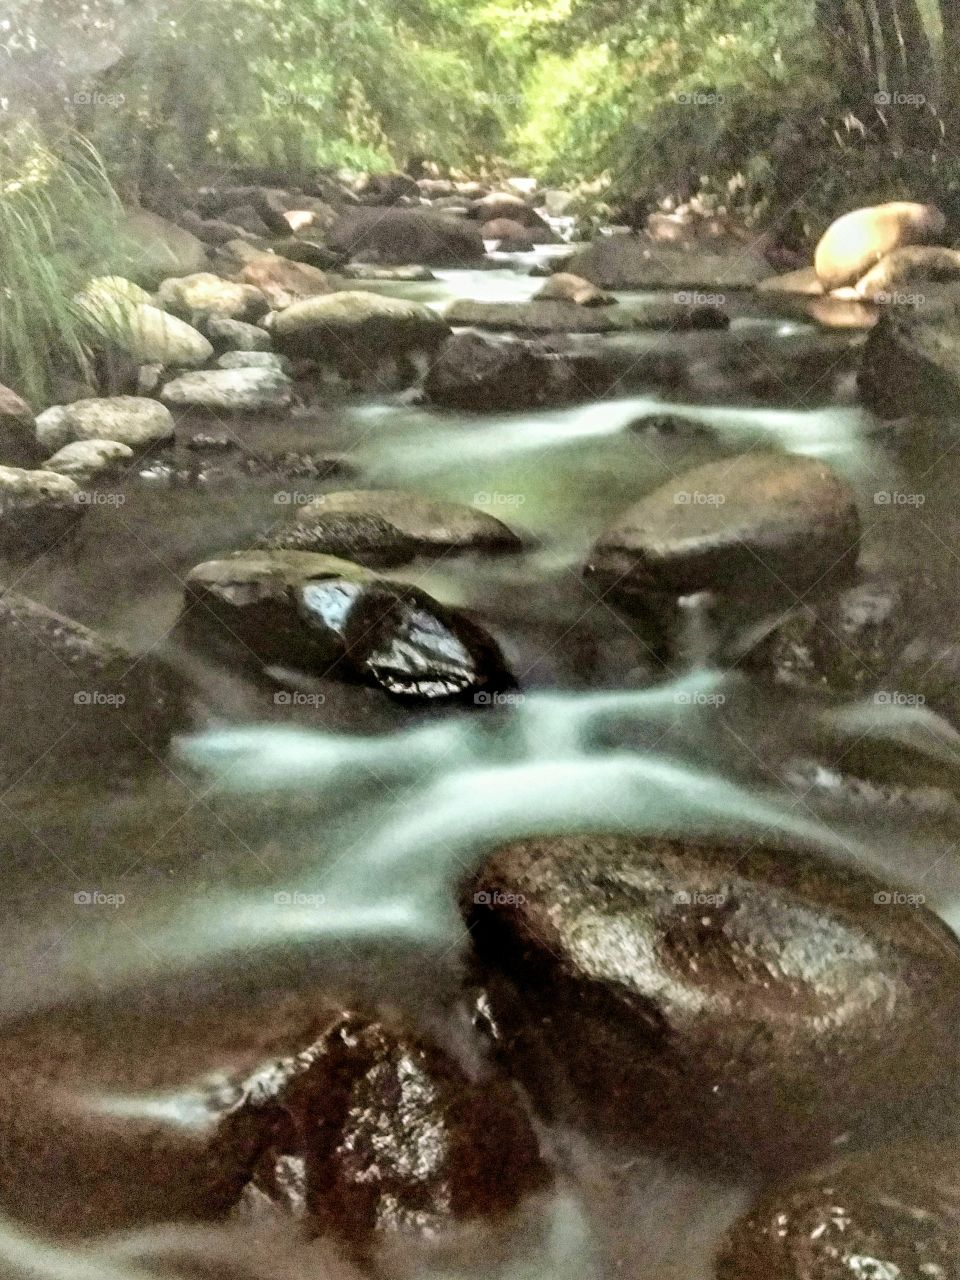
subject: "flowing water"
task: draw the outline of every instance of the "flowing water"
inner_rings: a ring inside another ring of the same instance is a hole
[[[467,1059],[478,1051],[455,1000],[467,944],[455,905],[456,887],[496,843],[518,835],[579,830],[713,834],[749,839],[771,831],[882,873],[960,924],[959,810],[954,796],[960,737],[928,706],[885,706],[777,685],[730,663],[745,635],[764,619],[720,616],[702,600],[684,601],[682,641],[665,649],[649,625],[616,609],[579,575],[589,543],[623,507],[689,466],[761,445],[824,458],[857,489],[863,522],[861,567],[901,586],[904,632],[952,642],[958,630],[960,464],[951,441],[931,428],[883,429],[858,405],[844,350],[857,330],[820,328],[800,309],[730,296],[730,331],[603,338],[633,349],[681,351],[693,373],[687,402],[666,390],[558,409],[479,415],[414,406],[393,394],[352,395],[332,387],[326,402],[281,423],[227,423],[252,448],[342,455],[357,475],[298,482],[269,475],[130,476],[89,513],[81,542],[7,571],[9,585],[137,648],[162,652],[194,682],[196,729],[135,783],[103,774],[38,793],[28,772],[0,797],[8,833],[3,916],[6,963],[0,1009],[7,1015],[56,1008],[101,991],[105,1026],[117,991],[128,983],[155,983],[174,993],[173,1015],[155,1034],[184,1060],[177,1014],[291,962],[401,1009]],[[359,486],[404,488],[483,507],[532,535],[524,554],[490,559],[451,556],[393,574],[475,613],[499,641],[523,690],[486,709],[410,712],[367,690],[325,683],[280,706],[269,689],[174,646],[169,638],[190,566],[241,547],[319,491]],[[715,1240],[745,1203],[749,1188],[694,1178],[643,1152],[612,1150],[569,1132],[543,1134],[564,1172],[557,1193],[503,1242],[462,1240],[449,1254],[395,1262],[400,1274],[520,1278],[627,1275],[640,1280],[707,1280]],[[103,1241],[83,1253],[45,1245],[10,1226],[0,1240],[7,1275],[115,1280],[167,1274],[173,1255],[230,1256],[242,1248],[254,1275],[351,1275],[346,1262],[286,1258],[282,1243],[190,1232]],[[730,352],[757,335],[785,369],[798,343],[821,343],[823,374],[807,391],[750,395],[731,370]],[[539,286],[524,255],[485,271],[441,273],[437,281],[384,288],[440,306],[455,296],[522,301]],[[100,1104],[120,1116],[164,1109],[189,1123],[189,1098],[136,1095],[120,1080]],[[708,429],[670,434],[629,430],[636,418],[665,411]],[[94,890],[123,899],[113,910],[77,909],[73,893]],[[876,780],[874,791],[842,788],[843,771]],[[907,779],[912,790],[891,801],[886,784]],[[908,504],[876,494],[923,495]]]

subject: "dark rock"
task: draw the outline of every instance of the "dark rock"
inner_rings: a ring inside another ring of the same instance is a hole
[[[420,192],[417,182],[406,174],[394,172],[395,173],[374,173],[366,175],[355,188],[356,195],[364,205],[387,206],[394,205],[404,197],[418,197]]]
[[[853,492],[819,460],[755,451],[736,458],[706,464],[683,474],[656,490],[625,512],[595,544],[585,571],[625,599],[649,593],[677,596],[718,588],[733,595],[779,595],[784,591],[807,591],[850,573],[856,562],[860,526]]]
[[[223,221],[240,227],[243,232],[261,239],[269,238],[271,234],[271,229],[261,216],[255,204],[249,203],[228,208],[224,213]]]
[[[521,551],[523,541],[501,521],[473,507],[428,499],[411,492],[383,490],[355,490],[322,495],[298,511],[295,522],[271,533],[262,545],[275,548],[309,551],[342,557],[368,566],[381,567],[404,563],[415,557],[444,555],[452,551]]]
[[[870,1280],[956,1280],[960,1275],[960,1148],[954,1144],[886,1147],[868,1155],[839,1160],[765,1194],[734,1227],[721,1249],[716,1263],[716,1280],[848,1280],[854,1276]]]
[[[686,417],[664,413],[646,414],[628,424],[628,430],[641,434],[646,433],[675,439],[692,439],[710,437],[713,433],[712,428],[706,424]]]
[[[507,218],[497,218],[483,224],[483,239],[498,242],[498,249],[503,252],[530,252],[536,247],[537,241],[533,233],[522,224]]]
[[[960,388],[960,302],[937,301],[916,307],[898,307],[885,309],[866,341],[858,380],[861,392],[870,407],[881,417],[892,418],[910,415],[953,416]]]
[[[305,552],[265,550],[235,553],[231,558],[200,565],[188,574],[186,625],[195,638],[235,651],[239,642],[243,659],[252,654],[263,664],[280,663],[320,676],[363,681],[399,697],[429,700],[459,697],[512,684],[496,642],[462,613],[444,606],[413,586],[382,581],[362,567],[340,559]]]
[[[680,302],[660,301],[637,307],[598,310],[572,305],[568,301],[536,299],[525,303],[458,300],[447,309],[446,320],[455,327],[473,327],[525,333],[606,332],[628,331],[643,328],[691,330],[727,328],[730,320],[718,307],[694,306]]]
[[[529,275],[542,275],[548,277],[547,282],[535,296],[534,301],[566,301],[585,307],[607,306],[615,304],[615,298],[582,278],[567,272],[552,273],[548,268],[531,268]]]
[[[292,236],[288,238],[272,241],[271,246],[275,253],[291,261],[303,263],[323,271],[334,270],[343,263],[343,255],[335,252],[322,244],[303,236]]]
[[[238,225],[219,219],[203,219],[191,211],[185,211],[179,220],[181,225],[206,244],[217,247],[236,239],[242,239],[251,234]]]
[[[389,264],[418,264],[443,267],[472,265],[484,257],[485,249],[478,227],[428,210],[359,208],[344,212],[327,236],[327,245],[336,253],[364,261],[377,261]]]
[[[0,773],[7,780],[17,779],[35,764],[56,776],[84,775],[94,766],[115,773],[122,764],[143,763],[154,753],[162,752],[172,731],[183,721],[183,710],[176,680],[163,663],[151,655],[139,657],[84,626],[12,591],[0,593],[0,667],[4,674],[0,687]]]
[[[227,351],[269,352],[272,345],[270,337],[266,330],[259,326],[221,316],[212,315],[201,318],[198,324],[199,331],[209,340],[217,354]]]
[[[926,1124],[956,1128],[947,1111],[955,1097],[960,976],[960,945],[947,927],[914,899],[812,854],[752,843],[721,845],[648,837],[572,836],[523,840],[496,851],[468,891],[466,913],[481,961],[514,985],[511,999],[491,980],[490,995],[505,1056],[547,1111],[676,1152],[697,1163],[784,1169],[830,1153],[840,1141],[860,1145]]]
[[[568,271],[581,276],[604,289],[678,288],[731,289],[752,287],[769,276],[769,266],[761,254],[738,248],[727,253],[672,250],[632,235],[618,234],[601,238],[571,256],[565,265]]]
[[[30,469],[34,468],[42,461],[44,454],[37,441],[34,428],[34,415],[29,406],[11,390],[0,384],[0,464]]]
[[[552,242],[554,238],[552,230],[540,215],[521,196],[502,192],[494,192],[475,201],[470,209],[470,217],[484,225],[484,238],[497,238],[488,232],[486,224],[499,221],[508,221],[544,234],[549,238],[545,242]]]
[[[515,1209],[525,1196],[544,1187],[549,1178],[532,1129],[510,1086],[498,1080],[470,1080],[446,1054],[404,1033],[353,1014],[344,1014],[318,1041],[295,1058],[284,1061],[248,1086],[246,1107],[262,1128],[268,1116],[273,1134],[257,1165],[242,1207],[255,1213],[270,1206],[304,1222],[318,1235],[333,1232],[361,1249],[375,1237],[395,1234],[433,1236],[465,1219],[499,1217]]]

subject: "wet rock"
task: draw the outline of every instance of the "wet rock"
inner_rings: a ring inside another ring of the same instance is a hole
[[[492,980],[489,988],[503,1053],[543,1106],[556,1114],[671,1150],[699,1164],[785,1168],[831,1153],[841,1141],[857,1146],[921,1126],[952,1124],[944,1109],[956,1086],[957,1011],[960,1006],[960,945],[946,926],[924,907],[856,871],[807,853],[750,842],[728,845],[615,835],[531,838],[507,846],[494,853],[466,894],[466,912],[480,960],[489,971],[504,973],[515,990],[512,999]]]
[[[56,450],[71,442],[81,440],[114,441],[138,451],[173,440],[174,421],[168,409],[154,400],[142,397],[117,396],[113,397],[84,399],[65,406],[56,406],[37,418],[37,432],[41,445],[48,450]]]
[[[290,407],[293,397],[293,383],[284,373],[274,368],[240,368],[236,369],[220,369],[186,374],[166,384],[161,393],[161,398],[165,404],[178,408],[190,408],[230,414],[263,413],[281,413]]]
[[[485,240],[498,242],[496,247],[502,252],[528,252],[533,250],[537,243],[534,233],[522,224],[506,218],[498,218],[483,224],[483,236]]]
[[[226,247],[241,257],[234,274],[239,281],[255,286],[265,294],[272,309],[281,310],[297,302],[331,292],[331,285],[323,271],[304,262],[291,260],[276,254],[253,250],[241,243],[240,247],[233,244]]]
[[[257,325],[214,316],[201,321],[202,330],[217,352],[269,352],[272,346],[270,336],[266,330]]]
[[[601,238],[569,258],[566,265],[569,271],[607,289],[667,288],[700,287],[711,290],[750,288],[769,276],[769,265],[760,254],[743,248],[722,252],[672,250],[631,235],[619,234]]]
[[[0,466],[0,548],[7,552],[29,554],[53,545],[75,526],[84,513],[84,508],[80,503],[81,492],[74,480],[51,471]]]
[[[814,264],[817,275],[827,290],[854,284],[887,254],[909,245],[933,241],[944,231],[946,223],[943,214],[933,206],[909,202],[891,202],[885,204],[858,209],[844,215],[833,222],[818,243]]]
[[[165,279],[157,290],[157,303],[165,309],[186,319],[199,315],[214,315],[233,320],[251,322],[260,319],[270,308],[265,294],[253,285],[227,281],[209,272],[205,272],[182,278]]]
[[[334,251],[362,260],[393,264],[419,264],[435,267],[468,266],[483,258],[485,251],[482,237],[477,227],[429,210],[398,208],[379,210],[370,207],[345,210],[328,234],[327,243]]]
[[[206,246],[193,234],[156,214],[143,209],[132,209],[125,212],[117,231],[124,274],[136,283],[149,289],[157,287],[163,279],[174,276],[185,276],[206,270],[208,263]]]
[[[121,765],[135,759],[144,764],[153,752],[162,752],[172,731],[184,721],[178,682],[155,656],[134,654],[82,625],[12,591],[0,592],[0,664],[5,675],[0,687],[0,774],[8,781],[19,778],[32,766],[44,764],[39,776],[88,776],[92,765],[117,776]],[[51,474],[47,483],[60,485],[65,519],[84,510],[74,499],[78,488],[69,478]]]
[[[135,459],[134,451],[125,444],[110,440],[91,439],[73,442],[60,449],[43,464],[43,469],[71,477],[81,485],[97,476],[124,469],[125,465]]]
[[[404,563],[417,556],[435,556],[451,552],[476,551],[516,552],[522,549],[522,540],[500,520],[470,506],[428,499],[411,492],[383,490],[354,490],[321,495],[298,511],[295,522],[271,533],[265,544],[270,547],[313,551],[379,567]]]
[[[663,413],[645,415],[629,423],[627,429],[632,432],[679,439],[694,439],[708,437],[714,434],[712,428],[705,423],[687,417]]]
[[[199,452],[211,452],[218,453],[234,451],[240,448],[239,443],[234,436],[224,433],[210,433],[203,432],[192,435],[187,442],[187,448]]]
[[[878,322],[871,331],[863,350],[858,382],[866,403],[881,417],[894,418],[910,415],[952,415],[960,388],[960,304],[942,301],[918,307],[897,307],[884,310]]]
[[[667,301],[652,302],[638,307],[597,310],[572,306],[566,301],[535,300],[527,303],[491,302],[458,300],[446,310],[446,318],[452,326],[543,334],[573,332],[599,333],[629,331],[639,328],[688,329],[726,328],[730,322],[720,308]]]
[[[217,358],[217,367],[221,369],[260,369],[276,371],[290,377],[293,369],[292,362],[285,357],[266,350],[232,350]]]
[[[492,338],[476,333],[456,334],[445,344],[432,364],[424,385],[428,398],[438,405],[475,410],[517,409],[580,399],[586,394],[567,359],[540,344]]]
[[[221,219],[204,219],[191,210],[185,210],[179,220],[181,225],[207,245],[218,247],[233,240],[250,234],[237,225]]]
[[[532,1128],[510,1086],[496,1079],[470,1080],[447,1054],[397,1029],[346,1013],[314,1045],[247,1087],[247,1111],[272,1120],[272,1137],[247,1188],[242,1208],[257,1217],[268,1207],[298,1219],[319,1235],[334,1232],[362,1250],[377,1237],[396,1235],[433,1236],[465,1219],[499,1217],[515,1209],[525,1196],[544,1187],[549,1180]]]
[[[271,241],[271,246],[274,253],[293,262],[303,264],[323,272],[343,268],[343,255],[330,250],[327,246],[314,240],[303,234],[297,234],[284,239]]]
[[[449,333],[449,327],[437,313],[420,304],[363,291],[346,291],[310,299],[293,305],[271,317],[269,331],[277,347],[288,355],[302,355],[331,362],[349,376],[363,376],[388,359],[405,364],[414,353],[434,351]]]
[[[224,221],[235,225],[248,236],[261,240],[268,238],[272,231],[251,202],[229,207],[224,213]]]
[[[347,263],[339,271],[346,279],[366,281],[427,282],[436,278],[433,272],[426,266],[415,264],[396,266],[381,266],[365,263]]]
[[[617,301],[613,296],[599,289],[595,285],[581,277],[568,272],[559,272],[550,276],[545,284],[535,296],[535,301],[562,301],[571,302],[583,307],[592,307],[612,305]]]
[[[484,227],[484,238],[495,238],[488,230],[488,224],[496,222],[511,222],[523,228],[544,232],[552,242],[553,234],[549,226],[537,212],[519,195],[503,192],[493,192],[474,201],[470,209],[470,216]]]
[[[857,294],[880,303],[923,301],[922,295],[908,289],[909,285],[955,283],[960,282],[960,251],[941,247],[912,246],[893,251],[885,256],[858,281],[856,287]]]
[[[734,594],[778,595],[783,591],[805,591],[851,572],[856,562],[860,526],[853,492],[826,465],[812,458],[756,452],[694,468],[659,488],[625,512],[594,546],[586,568],[615,594],[628,599],[650,592],[673,596],[718,589]]]
[[[407,174],[395,173],[373,173],[364,176],[355,188],[355,193],[364,204],[374,206],[392,206],[403,197],[417,197],[420,193],[416,181]]]
[[[196,638],[234,649],[239,642],[245,659],[252,653],[263,664],[281,663],[320,676],[359,680],[399,697],[430,701],[463,696],[511,683],[503,658],[494,641],[465,615],[443,605],[415,587],[381,580],[365,568],[337,558],[299,551],[264,550],[245,552],[198,566],[187,576],[187,621]],[[205,608],[191,609],[194,601],[202,601]]]
[[[23,399],[0,383],[0,464],[28,467],[38,464],[43,452],[37,445],[33,412]]]
[[[875,1280],[957,1280],[960,1255],[960,1148],[952,1143],[909,1146],[887,1146],[871,1154],[838,1160],[763,1195],[748,1213],[737,1222],[720,1250],[716,1266],[717,1280],[848,1280],[852,1276]]]

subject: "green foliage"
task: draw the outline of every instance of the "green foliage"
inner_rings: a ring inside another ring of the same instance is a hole
[[[88,342],[92,336],[90,319],[73,300],[99,262],[116,249],[118,203],[98,156],[82,139],[72,138],[54,151],[42,143],[32,129],[23,127],[0,137],[0,381],[13,387],[35,405],[50,403],[54,371],[82,373],[88,365]]]

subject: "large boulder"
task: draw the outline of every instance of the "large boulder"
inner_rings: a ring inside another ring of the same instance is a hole
[[[42,452],[36,440],[33,411],[25,401],[8,388],[0,384],[0,464],[18,467],[32,467],[41,460]]]
[[[412,492],[385,490],[356,490],[323,494],[298,510],[295,520],[270,534],[264,543],[269,547],[307,551],[342,557],[367,565],[382,567],[400,564],[419,556],[434,556],[463,551],[515,552],[522,549],[522,541],[509,527],[491,515],[466,505],[427,498]]]
[[[277,348],[286,354],[307,356],[328,361],[351,373],[374,368],[384,360],[404,361],[416,352],[430,352],[436,349],[449,333],[449,327],[435,311],[420,304],[367,291],[349,290],[313,298],[294,304],[270,318],[269,331]]]
[[[415,587],[381,580],[365,568],[333,557],[300,551],[262,550],[245,552],[197,566],[187,577],[186,625],[195,638],[266,664],[283,664],[319,677],[361,681],[401,698],[428,701],[471,696],[512,683],[496,643],[464,614],[445,606]]]
[[[960,1255],[960,1144],[952,1143],[906,1146],[885,1146],[873,1154],[842,1157],[764,1195],[734,1226],[720,1251],[716,1266],[717,1280],[847,1280],[858,1275],[875,1280],[905,1280],[909,1277],[954,1280]]]
[[[910,286],[921,284],[955,284],[960,282],[960,250],[929,246],[911,246],[895,250],[884,257],[857,282],[856,291],[858,295],[881,303],[924,300],[910,290]]]
[[[38,418],[37,423],[39,440],[47,450],[59,449],[71,441],[86,440],[114,441],[139,451],[171,441],[174,435],[174,420],[168,409],[156,401],[145,397],[117,396],[113,397],[83,399],[65,406],[56,406]]]
[[[864,345],[859,377],[860,390],[868,405],[879,415],[886,418],[914,415],[953,416],[960,391],[960,302],[939,301],[917,306],[886,308]]]
[[[124,352],[138,364],[160,364],[174,367],[193,368],[206,363],[214,353],[210,342],[191,325],[153,305],[103,288],[102,284],[93,291],[84,293],[76,300],[90,316],[106,343]]]
[[[829,578],[838,579],[855,566],[860,524],[854,494],[824,463],[811,458],[757,451],[707,464],[676,476],[623,513],[595,544],[588,561],[587,573],[598,578],[611,592],[626,599],[651,594],[678,596],[706,590],[721,590],[736,595],[804,591]]]
[[[335,251],[362,261],[376,261],[389,264],[416,264],[445,267],[473,265],[485,255],[483,239],[477,226],[427,210],[396,208],[387,209],[357,208],[344,211],[327,235],[327,245]]]
[[[175,276],[186,276],[203,271],[208,267],[207,249],[203,242],[187,230],[149,211],[142,209],[132,209],[125,212],[118,229],[122,274],[148,289],[156,288],[163,279]]]
[[[497,238],[488,230],[488,224],[500,221],[508,221],[526,228],[545,233],[550,241],[554,237],[549,225],[520,195],[504,192],[493,192],[474,201],[470,208],[470,217],[483,225],[485,238]]]
[[[784,1169],[825,1157],[841,1143],[860,1146],[920,1126],[952,1125],[960,1030],[960,943],[919,899],[821,857],[752,840],[726,844],[619,835],[522,839],[496,851],[468,889],[465,908],[475,946],[489,975],[492,1008],[500,1046],[542,1105],[622,1138],[628,1133],[699,1163]],[[495,974],[504,974],[511,986],[501,994]]]
[[[758,252],[743,248],[722,252],[670,250],[633,235],[617,234],[601,238],[569,257],[565,264],[566,270],[606,289],[645,289],[649,288],[702,289],[714,292],[728,289],[751,288],[769,276],[769,265]]]
[[[293,383],[281,370],[274,368],[222,368],[185,374],[165,384],[160,397],[163,403],[174,408],[195,409],[222,414],[281,413],[290,407],[293,397]]]
[[[854,284],[886,255],[905,246],[933,241],[944,232],[946,223],[943,215],[935,206],[903,201],[857,209],[835,220],[820,239],[815,254],[815,268],[817,275],[827,290]]]
[[[257,321],[270,309],[266,295],[254,285],[225,280],[209,271],[186,277],[165,279],[157,290],[157,302],[165,309],[188,320],[195,315],[213,315],[239,321]]]

